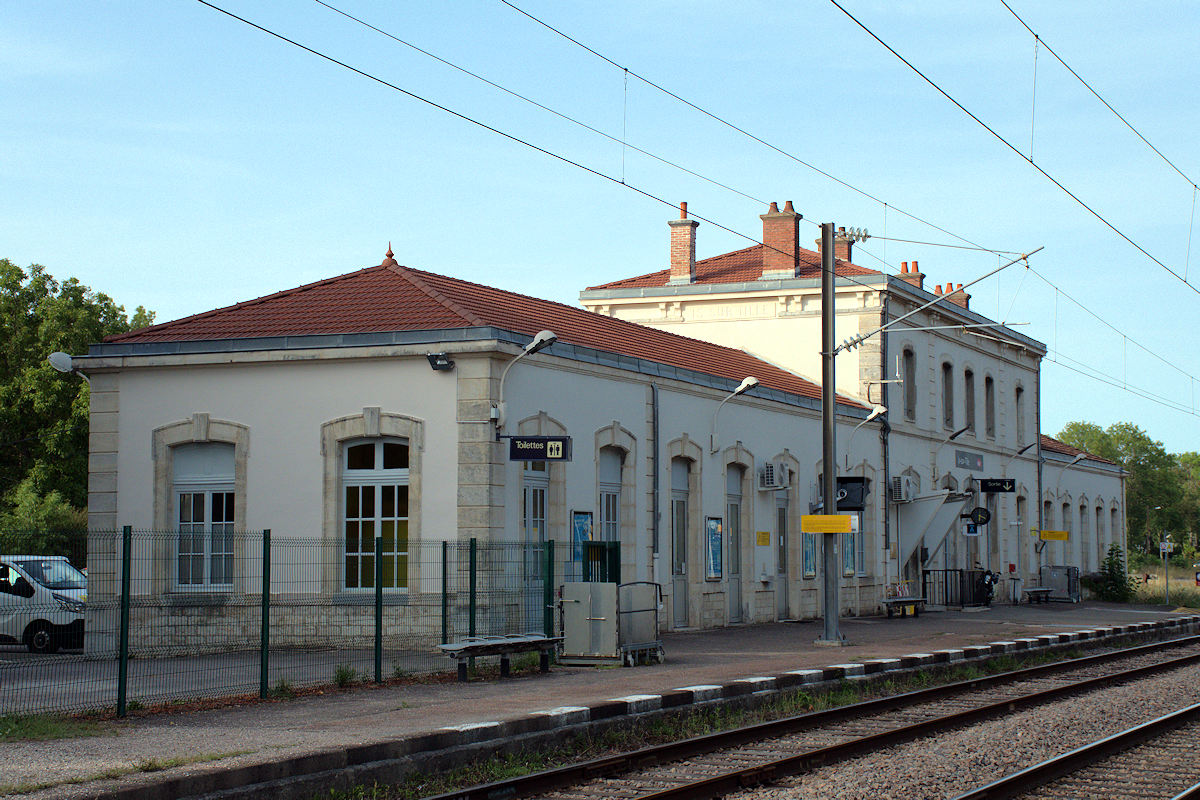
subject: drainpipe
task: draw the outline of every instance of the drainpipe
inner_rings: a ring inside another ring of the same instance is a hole
[[[880,435],[883,466],[883,485],[882,489],[883,505],[882,521],[884,538],[883,575],[885,590],[888,578],[888,562],[890,558],[890,509],[889,494],[890,488],[889,425],[886,413],[880,425]],[[881,381],[887,381],[888,359],[888,335],[881,335]],[[888,321],[888,297],[885,292],[882,299],[881,325],[886,325]],[[881,382],[881,405],[890,408],[889,404],[888,383]],[[897,564],[897,582],[900,582],[899,564]]]
[[[652,543],[651,580],[657,583],[660,542],[660,445],[659,422],[659,395],[657,383],[650,383],[652,416],[651,423],[651,433],[653,442],[651,450],[652,472],[652,510],[651,529]]]
[[[1039,535],[1039,541],[1041,541],[1041,532],[1044,528],[1043,467],[1044,462],[1041,445],[1041,416],[1040,403],[1041,399],[1040,370],[1041,363],[1039,359],[1035,383],[1037,393],[1036,420],[1037,446],[1036,450],[1037,458],[1037,484]],[[1041,553],[1035,545],[1037,586],[1041,586],[1040,577]]]

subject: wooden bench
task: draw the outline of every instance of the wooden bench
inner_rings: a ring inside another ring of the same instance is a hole
[[[1048,602],[1052,589],[1048,587],[1032,587],[1022,589],[1022,593],[1027,599],[1027,603],[1043,603]]]
[[[540,672],[548,672],[550,655],[562,640],[562,637],[549,637],[539,634],[531,634],[468,637],[451,643],[437,645],[440,649],[457,662],[457,676],[459,681],[466,682],[468,661],[472,658],[498,655],[500,659],[500,677],[509,677],[511,668],[510,655],[538,651]]]
[[[925,601],[924,597],[907,596],[885,598],[882,602],[885,607],[888,618],[892,618],[897,609],[902,617],[907,616],[908,608],[912,607],[914,617],[919,616],[920,611],[924,609]]]

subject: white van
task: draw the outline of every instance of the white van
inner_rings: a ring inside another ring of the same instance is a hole
[[[32,653],[53,653],[61,647],[81,648],[83,644],[87,578],[63,556],[5,556],[0,556],[0,642],[24,644]]]

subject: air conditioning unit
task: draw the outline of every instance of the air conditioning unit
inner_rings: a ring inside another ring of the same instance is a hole
[[[784,464],[773,462],[766,462],[758,469],[758,490],[763,491],[770,491],[786,489],[788,485],[789,475],[789,470]]]
[[[890,500],[894,503],[900,503],[909,502],[913,500],[916,494],[916,488],[915,483],[911,477],[907,476],[894,476],[891,480]]]

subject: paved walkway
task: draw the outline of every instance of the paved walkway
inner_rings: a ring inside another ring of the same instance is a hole
[[[107,724],[109,735],[67,740],[0,744],[0,796],[16,787],[54,784],[49,788],[20,796],[31,799],[92,797],[113,789],[146,786],[169,777],[187,777],[240,767],[270,764],[288,758],[375,743],[394,742],[423,732],[524,717],[534,711],[589,705],[636,694],[662,694],[681,687],[720,684],[757,676],[775,676],[791,670],[857,662],[1099,627],[1161,621],[1185,615],[1160,609],[1091,603],[1051,604],[925,613],[918,618],[854,618],[840,621],[848,644],[842,648],[815,645],[823,630],[821,622],[779,623],[664,635],[666,664],[632,668],[554,667],[551,673],[464,684],[446,682],[355,690],[233,708],[130,719]],[[141,769],[152,760],[161,763],[194,762],[147,774]],[[117,779],[95,780],[104,774],[126,773]]]

